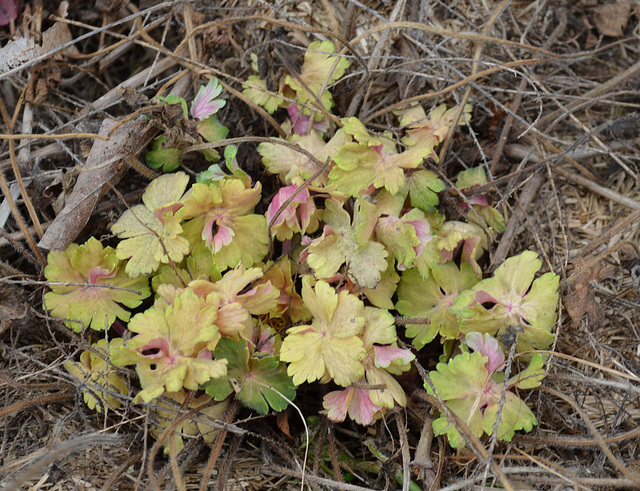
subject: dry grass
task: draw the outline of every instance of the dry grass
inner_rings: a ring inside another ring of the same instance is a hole
[[[225,442],[205,483],[212,446],[193,438],[173,462],[154,446],[147,409],[129,401],[119,410],[97,415],[84,406],[78,384],[61,365],[89,346],[86,337],[75,335],[41,311],[43,288],[38,282],[41,265],[35,249],[23,240],[26,232],[35,237],[54,219],[54,200],[66,197],[93,141],[86,139],[62,140],[53,135],[64,133],[96,133],[106,115],[123,118],[132,113],[113,88],[146,69],[162,68],[147,79],[138,76],[138,88],[150,96],[181,72],[189,90],[189,75],[211,71],[230,88],[241,91],[241,83],[249,74],[248,53],[262,48],[275,21],[284,25],[288,43],[303,46],[332,33],[349,42],[361,58],[352,58],[352,66],[336,98],[336,115],[356,115],[376,129],[398,129],[390,108],[417,95],[426,108],[441,103],[473,103],[473,123],[442,146],[440,171],[449,178],[463,168],[482,164],[496,181],[493,197],[509,221],[509,230],[493,244],[487,267],[494,268],[508,255],[530,248],[543,255],[546,269],[560,274],[564,301],[582,290],[590,315],[572,320],[563,307],[544,387],[526,394],[540,426],[487,454],[488,441],[456,453],[435,439],[424,464],[434,488],[471,489],[484,483],[515,489],[595,489],[640,488],[640,292],[629,271],[640,247],[640,196],[638,160],[638,14],[631,14],[619,37],[602,36],[604,19],[612,23],[625,15],[596,9],[597,1],[471,2],[428,1],[392,2],[329,0],[305,2],[196,2],[191,22],[185,21],[183,4],[153,6],[142,22],[156,26],[139,37],[134,20],[120,21],[136,9],[128,5],[99,12],[85,3],[71,0],[68,19],[83,23],[69,26],[73,40],[90,32],[83,24],[106,28],[76,44],[77,51],[53,63],[60,69],[60,82],[37,87],[28,104],[18,98],[35,74],[15,68],[9,76],[0,74],[5,135],[9,118],[15,118],[13,133],[49,133],[50,140],[0,141],[0,169],[15,189],[17,166],[30,199],[17,199],[24,222],[8,218],[0,243],[0,382],[1,408],[0,485],[32,490],[155,489],[299,489],[305,434],[295,411],[287,415],[297,440],[291,440],[279,430],[274,416],[256,419],[241,410],[228,426]],[[412,459],[430,408],[419,396],[420,378],[406,412],[394,412],[370,430],[348,423],[329,430],[321,422],[312,439],[350,457],[342,471],[355,462],[378,465],[377,474],[350,467],[356,478],[347,486],[330,474],[331,460],[310,457],[304,470],[306,484],[315,489],[404,489],[393,478]],[[230,136],[275,136],[276,131],[255,108],[232,96],[220,119],[232,130]],[[91,221],[71,241],[102,235],[124,208],[111,192],[92,211]],[[46,2],[40,18],[34,2],[23,2],[32,17],[23,12],[18,20],[36,33],[52,25],[53,2]],[[263,174],[253,147],[241,147],[243,165],[269,192],[276,182]],[[132,201],[138,197],[145,181],[130,171],[117,186]],[[317,388],[303,389],[296,400],[306,415],[318,414]],[[382,465],[364,446],[369,437],[390,460]],[[173,53],[197,26],[212,21],[221,22],[195,34],[183,51]],[[425,366],[432,367],[438,356],[434,351],[419,358]],[[378,31],[387,21],[414,22]]]

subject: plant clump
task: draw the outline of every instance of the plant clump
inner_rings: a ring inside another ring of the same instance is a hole
[[[508,330],[516,330],[518,354],[551,346],[558,298],[558,277],[551,272],[535,278],[542,264],[532,250],[509,259],[487,278],[480,264],[492,234],[505,230],[502,216],[483,195],[460,208],[467,221],[448,220],[438,205],[446,184],[426,162],[437,161],[435,150],[455,125],[468,123],[471,107],[465,106],[460,124],[452,118],[458,109],[437,105],[428,115],[420,105],[396,112],[404,136],[373,132],[355,117],[340,119],[329,114],[335,104],[329,88],[343,77],[350,61],[334,54],[335,46],[327,40],[309,45],[299,75],[284,75],[273,92],[257,74],[247,79],[244,95],[271,113],[284,109],[289,138],[273,138],[257,147],[266,172],[278,177],[280,188],[266,197],[261,182],[254,183],[236,159],[237,148],[227,144],[222,165],[215,163],[193,180],[177,168],[183,147],[171,145],[170,134],[154,141],[146,160],[166,172],[148,185],[140,204],[128,209],[112,227],[118,245],[113,250],[94,239],[50,255],[45,274],[53,290],[45,295],[45,307],[78,333],[87,327],[104,331],[118,319],[127,326],[123,339],[111,340],[104,359],[82,354],[81,362],[64,365],[73,376],[92,379],[95,387],[85,398],[90,407],[112,406],[116,402],[98,391],[104,385],[126,394],[120,379],[104,374],[108,359],[116,366],[135,366],[140,389],[134,403],[160,403],[154,436],[167,426],[163,403],[183,403],[190,390],[195,396],[188,407],[232,399],[260,414],[283,411],[295,400],[298,386],[319,382],[330,386],[322,402],[324,413],[333,421],[353,420],[366,426],[408,400],[402,375],[410,370],[420,349],[433,342],[445,344],[445,354],[425,385],[426,391],[438,396],[478,437],[485,433],[509,442],[516,430],[530,431],[537,420],[516,392],[538,386],[543,375],[543,357],[528,354],[529,366],[505,381],[505,356],[499,340]],[[197,92],[189,112],[186,100],[170,95],[161,102],[181,108],[176,127],[197,129],[191,135],[201,142],[219,142],[228,134],[216,114],[225,104],[220,86],[214,78]],[[436,434],[446,434],[454,448],[464,444],[454,422],[443,415],[433,423]],[[468,169],[458,176],[458,193],[487,183],[483,169]],[[214,431],[188,419],[179,430],[186,434]],[[222,156],[201,144],[203,160],[218,161]],[[153,304],[131,315],[153,291]],[[283,254],[273,260],[274,248]]]

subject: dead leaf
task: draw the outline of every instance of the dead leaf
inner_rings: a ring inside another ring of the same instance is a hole
[[[629,19],[633,6],[631,2],[627,0],[622,0],[615,3],[599,6],[593,10],[593,19],[595,26],[601,35],[615,37],[619,37],[623,36],[623,31]]]
[[[293,436],[290,434],[289,415],[289,409],[279,412],[277,415],[277,425],[280,430],[288,437],[293,440]]]
[[[614,276],[612,270],[598,261],[583,271],[588,264],[586,260],[579,258],[575,258],[572,262],[575,266],[575,273],[569,280],[573,279],[573,292],[563,295],[563,301],[568,313],[577,328],[584,315],[587,316],[588,325],[592,327],[599,327],[604,320],[605,312],[595,298],[594,288],[593,284]],[[594,261],[590,256],[589,261]]]
[[[95,140],[86,162],[79,175],[75,186],[63,210],[54,220],[45,233],[38,245],[47,250],[63,250],[76,239],[88,221],[97,203],[108,190],[119,181],[128,168],[122,159],[132,154],[131,148],[144,149],[152,137],[143,134],[143,129],[146,125],[146,120],[140,119],[125,123],[118,128],[108,141]],[[106,137],[117,121],[109,119],[104,119],[99,134]]]
[[[0,334],[10,327],[17,328],[26,328],[33,323],[33,314],[22,290],[18,287],[14,285],[6,285],[0,285]]]
[[[57,87],[61,79],[61,70],[53,59],[50,58],[46,61],[38,64],[30,69],[32,76],[27,87],[25,98],[27,102],[39,104],[44,100],[51,89]]]

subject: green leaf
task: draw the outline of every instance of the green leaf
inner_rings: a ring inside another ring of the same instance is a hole
[[[182,109],[184,120],[188,119],[188,109],[186,101],[181,97],[176,95],[170,94],[166,97],[162,96],[157,96],[158,100],[167,104],[170,105],[180,104]]]
[[[203,299],[197,296],[192,289],[184,289],[176,292],[175,296],[169,305],[164,298],[159,298],[153,307],[133,317],[129,324],[129,330],[137,334],[121,348],[112,350],[112,362],[119,366],[137,364],[137,370],[143,389],[135,398],[136,402],[143,401],[148,402],[166,392],[177,392],[183,388],[194,390],[212,378],[220,377],[226,374],[226,360],[212,360],[212,353],[220,337],[215,322],[217,317],[215,305],[212,298]]]
[[[432,238],[430,231],[430,223],[426,220],[422,211],[414,208],[400,218],[390,216],[386,216],[379,218],[376,226],[376,236],[394,256],[398,263],[398,269],[403,270],[412,266],[416,257],[422,254],[426,245]]]
[[[497,439],[504,441],[511,441],[515,431],[524,429],[527,433],[532,430],[533,426],[537,424],[537,420],[529,407],[516,395],[508,391],[505,395],[505,401],[500,415],[501,419],[498,428],[498,432]],[[483,429],[488,435],[492,435],[499,409],[499,404],[493,404],[487,408],[484,414],[483,425]]]
[[[155,169],[162,167],[164,172],[170,172],[178,168],[180,164],[179,155],[180,157],[180,149],[176,148],[163,148],[167,140],[166,135],[160,135],[153,140],[152,145],[152,150],[145,154],[145,159],[147,164],[150,168]]]
[[[488,374],[484,366],[487,359],[477,352],[472,353],[463,353],[451,359],[448,364],[438,363],[437,370],[429,373],[438,394],[448,407],[468,425],[473,434],[480,437],[483,431],[482,424],[483,416],[481,410],[490,398],[499,400],[500,393],[498,387],[493,386],[485,387],[488,391],[486,396],[482,395],[488,378]],[[436,435],[447,434],[451,446],[455,448],[464,443],[454,425],[449,423],[442,413],[440,418],[434,421],[433,426]],[[425,381],[425,388],[429,393],[433,394],[429,385]]]
[[[510,378],[508,382],[508,386],[515,386],[519,389],[529,389],[539,387],[545,375],[545,372],[543,368],[543,358],[541,353],[535,353],[532,358],[527,368],[517,375]]]
[[[161,176],[149,184],[142,198],[144,204],[135,206],[125,212],[119,220],[112,226],[112,230],[121,240],[116,249],[116,256],[120,259],[130,259],[125,270],[130,276],[135,277],[156,271],[161,263],[168,264],[170,260],[180,262],[190,249],[189,241],[180,235],[183,229],[180,224],[181,218],[178,212],[183,206],[179,202],[190,179],[183,171]]]
[[[486,279],[475,285],[471,291],[458,298],[452,307],[452,311],[461,317],[460,330],[464,333],[472,331],[487,332],[493,335],[500,334],[512,326],[521,328],[523,331],[518,338],[517,350],[521,352],[533,349],[547,349],[554,340],[552,332],[557,318],[558,289],[559,277],[553,273],[547,273],[534,281],[535,274],[541,267],[542,263],[534,251],[526,251],[520,255],[507,259],[494,273],[494,277]]]
[[[437,194],[445,189],[445,185],[434,172],[426,170],[421,170],[411,174],[408,178],[409,184],[409,193],[412,206],[426,212],[432,212],[438,204],[439,200]]]
[[[386,259],[388,254],[383,245],[377,242],[369,241],[358,243],[355,234],[358,227],[358,223],[351,224],[351,219],[348,212],[343,209],[343,205],[336,200],[330,199],[325,201],[325,209],[323,215],[325,226],[321,237],[312,241],[308,249],[307,263],[314,271],[317,278],[329,278],[335,275],[340,267],[346,262],[348,273],[358,285],[368,288],[374,288],[381,279],[381,274],[388,266]],[[359,206],[357,202],[354,215],[358,216]]]
[[[456,187],[461,190],[470,189],[477,186],[482,186],[487,184],[487,180],[485,171],[483,167],[475,167],[460,172],[457,179],[456,183]]]
[[[217,400],[223,400],[236,389],[236,399],[246,407],[254,410],[260,414],[267,414],[270,407],[277,412],[284,410],[289,404],[288,400],[293,400],[296,394],[295,386],[286,372],[286,364],[278,362],[276,356],[250,357],[246,340],[235,341],[228,338],[222,338],[219,343],[214,353],[215,359],[228,359],[228,372],[225,377],[208,382],[205,386],[206,392]]]
[[[252,101],[261,106],[270,114],[276,111],[285,101],[279,96],[270,94],[267,89],[266,84],[266,80],[261,79],[258,75],[253,75],[248,78],[246,83],[243,86],[243,94]]]
[[[407,325],[406,335],[413,340],[412,345],[420,349],[433,340],[438,334],[444,338],[455,339],[459,336],[458,320],[456,316],[449,311],[459,294],[475,285],[479,280],[472,267],[469,263],[463,263],[459,269],[452,261],[442,264],[433,266],[431,275],[425,280],[416,268],[404,271],[397,290],[398,300],[396,308],[404,316],[415,318],[424,318],[428,320],[428,324],[413,324]]]
[[[338,131],[330,141],[325,143],[319,132],[314,130],[308,135],[293,135],[289,138],[289,142],[316,157],[318,162],[312,160],[305,154],[290,147],[275,143],[263,142],[258,145],[258,152],[262,157],[262,163],[271,174],[278,174],[281,180],[285,185],[296,184],[300,185],[307,179],[314,175],[320,166],[319,162],[324,164],[328,158],[333,158],[338,151],[350,139],[344,132]],[[323,186],[328,182],[327,172],[323,172],[312,181],[312,186]]]
[[[504,218],[500,212],[494,208],[488,205],[485,195],[476,195],[457,205],[463,210],[468,210],[470,206],[471,210],[467,212],[470,219],[476,221],[485,222],[486,226],[490,227],[497,233],[503,232],[506,228],[504,222]],[[487,184],[487,178],[483,167],[477,167],[460,172],[456,184],[457,188],[461,191],[466,192],[480,186]]]
[[[318,380],[325,382],[332,380],[337,384],[345,387],[359,380],[364,374],[363,359],[368,355],[359,336],[365,327],[364,304],[355,296],[345,291],[338,293],[327,282],[319,281],[313,289],[310,283],[310,278],[306,277],[303,282],[302,296],[305,304],[312,314],[314,319],[312,324],[290,328],[281,348],[280,360],[289,363],[288,374],[293,377],[293,382],[297,385]]]
[[[80,333],[87,326],[95,330],[105,330],[118,318],[126,322],[130,317],[130,313],[122,307],[134,308],[139,306],[150,294],[147,278],[130,278],[125,272],[125,263],[117,258],[115,252],[111,247],[104,248],[96,238],[91,238],[83,245],[72,244],[63,252],[51,251],[48,256],[48,264],[44,271],[45,276],[49,282],[64,283],[85,283],[87,286],[58,284],[50,284],[51,291],[44,295],[44,306],[56,318],[65,319],[66,326]]]
[[[212,115],[197,123],[197,132],[208,142],[216,142],[224,139],[228,136],[229,129],[221,123],[215,115]]]
[[[448,364],[438,363],[436,371],[430,372],[430,378],[438,394],[448,407],[452,411],[465,422],[473,434],[479,437],[484,433],[492,436],[498,415],[500,413],[497,436],[500,440],[511,441],[515,431],[521,430],[530,431],[537,422],[532,412],[520,398],[509,390],[521,377],[515,377],[509,380],[505,388],[503,372],[495,372],[504,359],[503,353],[499,351],[498,342],[487,334],[483,336],[478,333],[471,333],[466,337],[470,342],[469,347],[480,350],[472,353],[464,352],[451,359]],[[441,412],[441,417],[433,423],[434,434],[447,434],[452,447],[456,448],[464,444],[456,427]],[[539,382],[542,376],[539,361],[532,361],[529,368],[519,375],[525,374],[524,379],[532,381],[532,385]],[[428,393],[434,393],[425,380],[425,387]],[[501,401],[505,390],[502,411],[500,409]]]
[[[343,144],[334,157],[335,165],[328,176],[332,185],[338,192],[354,197],[371,186],[377,189],[384,188],[392,194],[398,193],[405,184],[404,170],[417,168],[430,153],[420,149],[410,149],[398,154],[394,141],[384,136],[370,136],[358,118],[353,117],[343,120],[345,126],[336,133],[343,132],[357,140]]]

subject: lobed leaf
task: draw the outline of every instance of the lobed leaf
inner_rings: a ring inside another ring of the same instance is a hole
[[[87,326],[95,330],[106,330],[117,318],[128,322],[131,313],[122,307],[137,308],[150,294],[147,278],[131,278],[125,272],[125,264],[117,258],[114,250],[110,247],[103,248],[102,244],[95,238],[91,238],[83,245],[72,244],[63,252],[51,251],[48,256],[48,264],[44,271],[47,280],[58,284],[50,284],[51,291],[44,295],[44,306],[56,318],[65,319],[65,324],[78,333]],[[68,285],[63,283],[81,283],[86,285]]]
[[[362,332],[365,324],[364,305],[357,297],[345,291],[338,293],[326,282],[320,281],[312,288],[308,277],[303,280],[303,301],[314,317],[313,324],[290,328],[281,348],[280,360],[289,363],[288,374],[293,377],[293,382],[297,385],[318,380],[325,382],[332,380],[337,384],[345,387],[359,380],[365,374],[362,362],[367,353],[359,336]]]
[[[64,367],[69,374],[83,383],[81,387],[85,404],[91,409],[100,413],[109,408],[119,408],[123,403],[114,393],[128,395],[128,388],[125,382],[113,369],[109,370],[107,359],[110,348],[116,348],[123,345],[123,341],[120,337],[110,341],[108,347],[105,338],[92,345],[92,350],[83,352],[80,358],[80,362],[74,362],[70,360],[64,362]]]
[[[325,279],[334,276],[342,265],[346,263],[348,273],[358,285],[367,288],[374,288],[381,279],[381,274],[388,266],[386,259],[388,254],[383,245],[373,241],[360,242],[356,240],[356,234],[359,224],[355,222],[352,226],[350,216],[341,203],[335,200],[331,199],[325,201],[325,209],[323,213],[324,229],[322,236],[310,243],[308,250],[307,264],[313,269],[317,278]],[[357,217],[359,204],[357,202],[355,213]]]
[[[179,211],[182,207],[180,200],[190,179],[183,171],[161,176],[150,183],[143,195],[143,204],[127,210],[117,222],[112,226],[112,230],[121,240],[116,249],[116,256],[120,259],[129,259],[125,271],[132,277],[136,277],[156,271],[161,263],[180,262],[189,251],[189,242],[182,235],[181,217]]]
[[[250,356],[249,349],[245,340],[234,341],[228,338],[222,338],[213,354],[216,359],[227,359],[228,363],[227,375],[209,382],[205,386],[206,392],[217,400],[223,400],[235,391],[237,400],[247,407],[254,410],[260,414],[267,414],[270,408],[276,411],[283,411],[296,396],[295,386],[286,372],[286,364],[278,362],[276,356]]]
[[[169,305],[161,296],[154,306],[132,318],[129,324],[129,330],[137,334],[122,347],[112,350],[112,362],[118,366],[137,364],[137,369],[143,389],[134,400],[148,402],[166,392],[177,392],[183,388],[194,390],[212,378],[223,376],[226,372],[226,360],[212,360],[212,352],[220,338],[216,324],[216,306],[211,304],[212,298],[205,300],[197,296],[192,289],[184,289],[177,292]]]
[[[233,177],[215,181],[209,184],[199,183],[194,184],[184,200],[183,217],[191,220],[184,225],[188,235],[201,232],[201,238],[213,253],[215,262],[220,270],[237,266],[240,262],[246,267],[250,267],[262,260],[267,252],[267,224],[264,216],[253,214],[254,207],[261,199],[261,186],[259,182],[251,189],[242,179]]]
[[[534,251],[526,251],[520,255],[509,258],[494,272],[494,276],[478,283],[468,292],[458,298],[451,310],[461,317],[460,330],[464,333],[475,331],[499,334],[514,326],[523,330],[518,339],[517,350],[521,352],[533,349],[546,349],[553,341],[554,337],[551,331],[555,325],[559,278],[553,273],[547,273],[534,281],[534,276],[541,267],[542,263]]]
[[[427,279],[423,278],[419,271],[415,268],[404,271],[397,290],[398,298],[396,308],[402,315],[414,318],[424,318],[428,319],[428,324],[407,324],[406,335],[413,339],[412,343],[418,350],[433,340],[438,334],[444,338],[453,339],[457,338],[460,333],[458,326],[458,318],[449,310],[460,293],[470,288],[478,282],[478,278],[470,263],[463,263],[459,268],[452,262],[432,266],[431,274]]]

